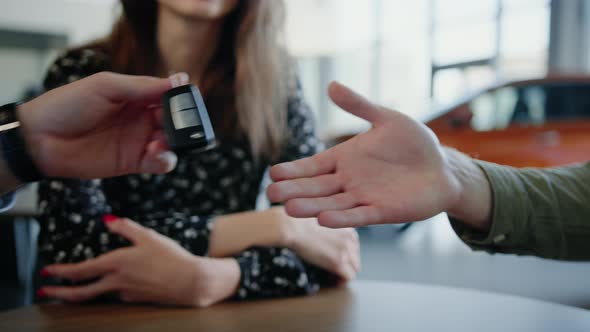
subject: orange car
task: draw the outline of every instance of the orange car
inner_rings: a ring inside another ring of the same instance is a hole
[[[425,123],[438,135],[442,144],[453,147],[479,159],[519,167],[541,167],[562,165],[590,160],[590,76],[549,76],[545,78],[507,83],[494,86],[472,96],[437,114]]]

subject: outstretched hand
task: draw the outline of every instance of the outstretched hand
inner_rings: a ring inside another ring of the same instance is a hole
[[[350,113],[369,121],[373,125],[370,130],[315,156],[274,166],[269,173],[275,182],[268,188],[268,198],[274,202],[286,202],[286,210],[292,217],[317,217],[320,224],[329,227],[351,227],[370,224],[395,223],[423,220],[451,208],[460,198],[461,183],[452,172],[444,150],[433,133],[425,126],[401,113],[375,105],[351,90],[337,83],[333,83],[329,90],[330,97],[338,106]]]

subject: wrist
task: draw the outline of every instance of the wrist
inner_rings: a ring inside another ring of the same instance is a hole
[[[458,151],[444,147],[444,152],[447,156],[449,169],[454,179],[458,186],[458,197],[453,203],[447,211],[449,215],[459,220],[470,227],[479,231],[486,232],[490,230],[492,218],[492,193],[489,181],[481,168],[469,157]]]
[[[0,107],[1,142],[2,146],[2,164],[0,165],[2,172],[3,187],[11,186],[15,187],[23,183],[39,181],[43,176],[32,156],[32,151],[31,147],[35,144],[30,144],[30,140],[25,123],[22,109],[27,106],[14,103],[5,105]]]
[[[191,304],[196,307],[206,307],[231,297],[238,289],[240,278],[240,269],[236,260],[229,258],[210,258],[194,256],[192,264],[193,268],[193,287]]]
[[[294,223],[292,218],[286,215],[283,208],[274,208],[264,211],[254,211],[237,213],[216,217],[212,229],[209,242],[209,257],[228,257],[239,253],[253,246],[272,247],[290,247],[294,240]]]
[[[13,173],[9,166],[8,166],[4,157],[0,155],[0,192],[5,193],[15,189],[24,184],[24,183],[19,180]]]
[[[40,139],[34,135],[34,130],[30,127],[35,125],[30,123],[35,121],[32,118],[33,109],[38,106],[33,105],[34,101],[29,101],[29,102],[21,104],[17,107],[16,111],[20,124],[20,129],[25,149],[27,152],[33,164],[39,172],[44,172],[41,166],[41,161],[43,158],[47,158],[47,154],[44,155],[43,151],[48,149],[43,149],[44,143],[43,139]]]
[[[214,298],[213,293],[209,285],[212,272],[210,271],[211,267],[206,258],[196,256],[192,256],[190,264],[192,273],[191,283],[191,291],[187,294],[191,296],[188,301],[191,306],[198,307],[205,307],[214,303]]]
[[[274,242],[273,246],[282,247],[293,249],[299,241],[298,240],[298,228],[295,219],[287,215],[283,207],[276,207],[267,211],[272,214],[270,218],[265,218],[266,228],[274,230],[268,234],[272,237],[270,240]]]

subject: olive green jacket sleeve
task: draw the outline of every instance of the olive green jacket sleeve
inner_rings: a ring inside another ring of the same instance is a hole
[[[492,228],[488,234],[475,232],[456,220],[451,220],[453,228],[463,241],[476,250],[485,250],[489,252],[510,253],[525,255],[534,255],[546,258],[565,260],[590,260],[590,163],[551,169],[519,169],[497,165],[481,161],[476,161],[488,177],[492,190],[494,203]]]

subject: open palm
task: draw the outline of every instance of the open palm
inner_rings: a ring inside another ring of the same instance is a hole
[[[447,170],[445,158],[437,139],[429,129],[401,113],[386,109],[373,104],[344,86],[335,83],[330,86],[330,97],[341,108],[372,123],[373,127],[368,131],[315,156],[297,161],[274,166],[271,170],[271,176],[276,182],[268,188],[268,197],[275,202],[286,202],[287,213],[295,217],[318,217],[319,223],[329,227],[345,227],[384,223],[397,223],[422,220],[444,211],[459,198],[459,184]]]

